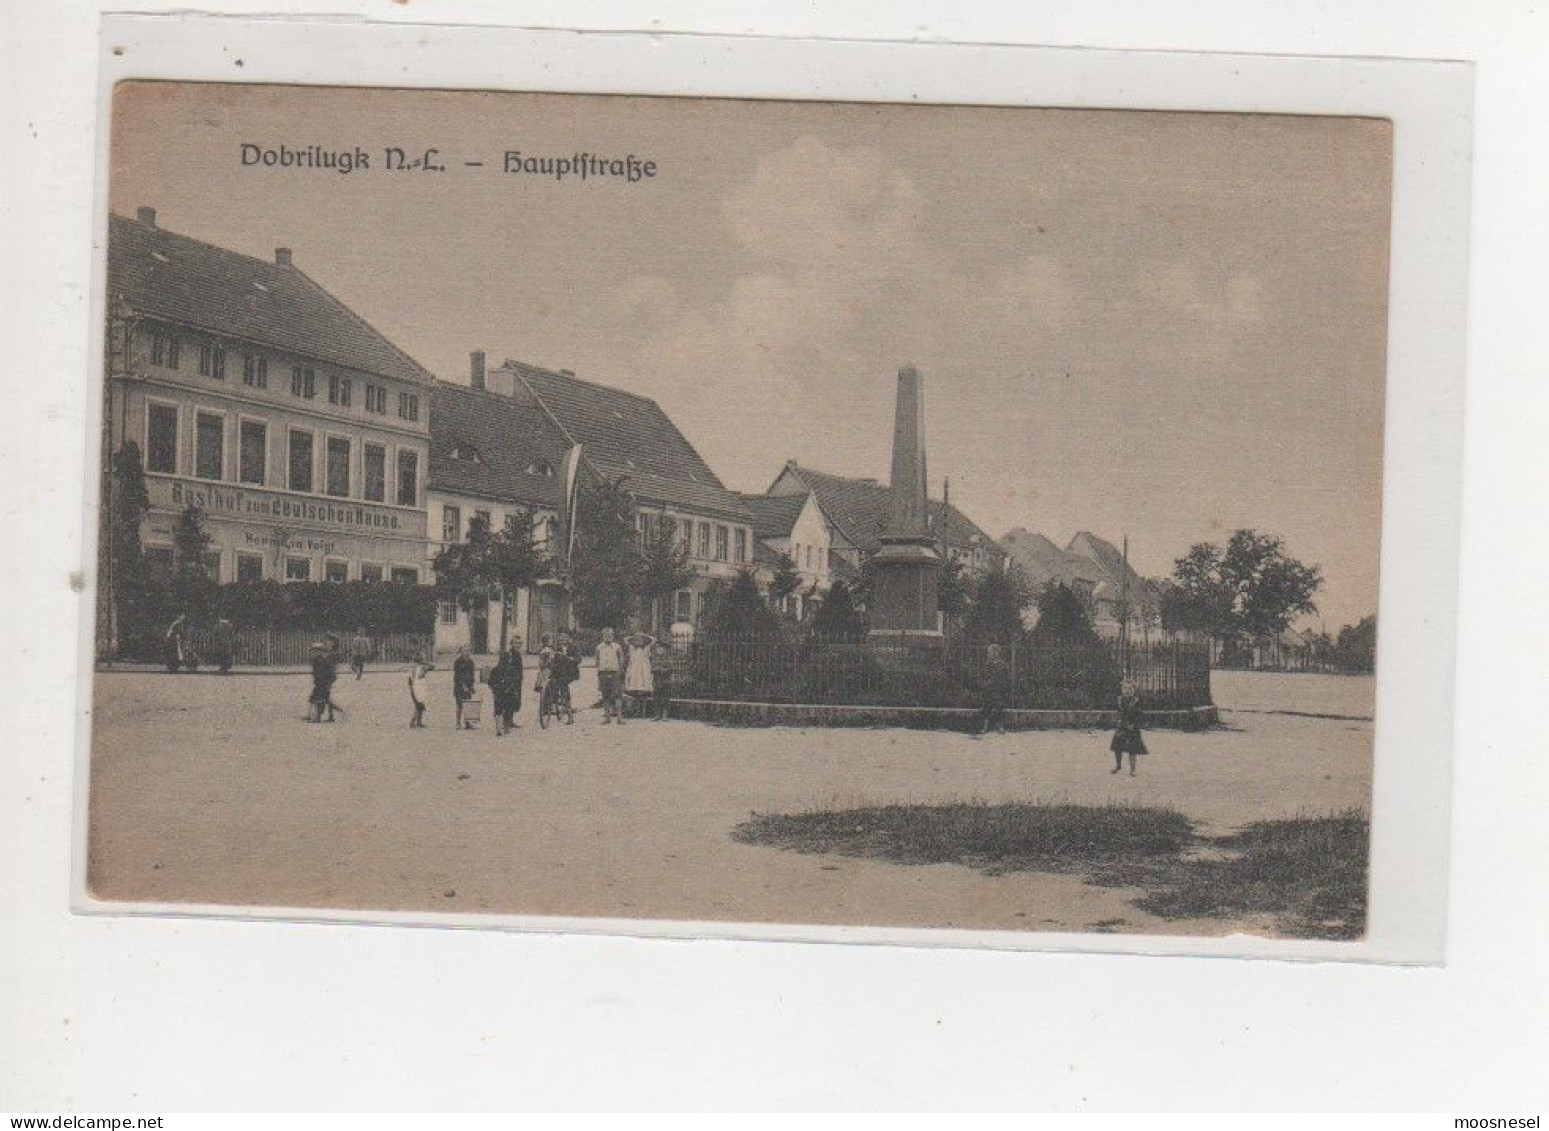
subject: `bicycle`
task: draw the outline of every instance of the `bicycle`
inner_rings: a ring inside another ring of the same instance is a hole
[[[540,729],[547,729],[551,720],[557,722],[562,718],[567,726],[574,723],[575,713],[570,697],[569,685],[551,680],[545,684],[541,694],[538,718]]]

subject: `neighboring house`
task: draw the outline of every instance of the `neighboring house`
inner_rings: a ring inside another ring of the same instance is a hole
[[[104,474],[114,454],[132,439],[140,448],[151,505],[141,536],[154,570],[171,567],[174,522],[188,503],[202,507],[210,543],[207,570],[218,581],[424,581],[425,487],[429,448],[429,397],[434,377],[295,265],[289,249],[277,248],[272,263],[158,228],[154,210],[141,208],[136,219],[111,215],[108,236],[108,342],[105,390]],[[104,490],[104,513],[112,506],[112,491]]]
[[[1000,544],[1025,577],[1035,595],[1052,582],[1066,585],[1086,602],[1097,631],[1107,638],[1120,636],[1125,601],[1129,603],[1129,630],[1131,639],[1148,639],[1162,637],[1157,589],[1126,562],[1122,551],[1107,541],[1088,532],[1079,532],[1063,550],[1043,535],[1019,527],[1003,537]],[[1030,627],[1037,620],[1037,607],[1030,607],[1026,616]]]
[[[801,466],[789,460],[765,494],[772,496],[812,495],[826,524],[830,549],[857,571],[878,548],[892,514],[892,490],[874,479],[837,476]],[[1006,554],[999,544],[949,501],[932,499],[928,503],[928,519],[932,534],[937,538],[945,555],[972,571],[1001,568]]]
[[[717,584],[754,565],[753,516],[740,497],[726,488],[660,406],[650,398],[581,379],[566,371],[551,371],[509,359],[487,374],[487,388],[549,418],[564,445],[578,449],[578,467],[589,476],[623,481],[637,502],[636,524],[642,536],[656,523],[668,522],[688,551],[696,579],[652,611],[652,620],[659,627],[678,619],[700,624],[708,613],[707,598]]]
[[[473,354],[471,387],[439,381],[431,393],[430,471],[427,495],[428,527],[427,575],[434,575],[430,562],[447,546],[465,540],[472,520],[480,516],[497,532],[518,521],[531,521],[536,543],[556,554],[559,549],[560,516],[564,509],[566,445],[551,421],[535,408],[484,388],[484,355]],[[512,601],[512,624],[502,626],[503,609],[480,599],[464,610],[455,600],[440,601],[435,637],[437,651],[453,651],[467,644],[476,655],[494,652],[502,639],[521,635],[528,650],[536,650],[543,634],[564,627],[564,594],[558,580],[519,591]]]
[[[788,556],[802,580],[800,588],[784,600],[784,612],[799,620],[809,616],[831,584],[833,575],[831,562],[836,556],[831,546],[830,531],[832,526],[813,492],[781,495],[741,495],[752,514],[760,584],[766,588],[778,568],[780,555]]]

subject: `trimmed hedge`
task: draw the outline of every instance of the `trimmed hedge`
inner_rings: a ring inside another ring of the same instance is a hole
[[[364,628],[372,635],[434,633],[437,597],[430,586],[380,582],[309,582],[285,583],[267,580],[219,585],[210,582],[146,581],[121,595],[118,608],[118,659],[159,659],[165,647],[166,629],[178,615],[186,615],[195,627],[208,628],[224,616],[236,629],[301,630],[311,631]]]

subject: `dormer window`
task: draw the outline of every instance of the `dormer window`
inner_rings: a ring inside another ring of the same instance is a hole
[[[547,460],[539,460],[529,465],[526,469],[527,473],[547,478],[552,478],[555,474],[553,466]]]
[[[483,462],[482,457],[476,448],[471,445],[460,443],[453,447],[450,454],[453,460],[468,462],[478,464]]]

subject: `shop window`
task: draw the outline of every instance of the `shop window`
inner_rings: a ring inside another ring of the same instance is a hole
[[[393,583],[414,585],[419,583],[419,571],[414,567],[393,567],[391,574]]]
[[[239,553],[236,556],[236,580],[240,583],[250,583],[262,581],[264,575],[262,555]]]
[[[310,559],[303,557],[290,557],[286,559],[285,572],[285,578],[287,582],[309,582],[311,578],[311,564]]]
[[[361,563],[359,577],[362,582],[380,583],[383,579],[383,568],[380,564],[372,563]]]
[[[342,584],[348,580],[348,565],[346,561],[334,560],[327,560],[325,564],[324,580],[329,583]]]

